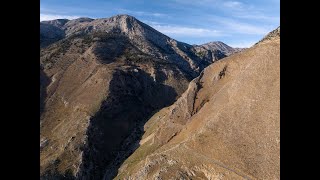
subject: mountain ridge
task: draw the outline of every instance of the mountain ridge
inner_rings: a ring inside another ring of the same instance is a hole
[[[165,36],[167,39],[164,40],[161,38],[163,42],[168,41],[175,41],[189,47],[193,46],[196,47],[201,46],[209,50],[218,50],[222,52],[227,56],[235,52],[239,52],[241,48],[233,48],[220,41],[216,41],[210,42],[200,45],[190,45],[186,43],[172,39],[166,35],[154,29],[148,25],[140,21],[134,17],[126,14],[119,14],[121,15],[116,15],[109,18],[105,18],[95,19],[85,17],[79,18],[72,20],[62,19],[47,21],[43,21],[39,23],[54,24],[59,24],[54,26],[66,31],[66,36],[71,34],[78,33],[85,31],[94,31],[95,29],[98,31],[119,31],[124,33],[135,34],[140,34],[137,32],[130,33],[128,27],[132,27],[136,24],[138,24],[144,28],[148,29],[153,33],[157,34],[156,40],[160,36]],[[103,23],[110,24],[113,22],[117,22],[121,20],[121,25],[116,25],[117,27],[112,30],[107,28],[103,28]],[[76,27],[69,29],[71,24],[76,26]],[[91,28],[87,28],[88,25]],[[130,39],[130,34],[129,37]]]
[[[131,16],[127,15],[118,15],[108,18],[95,19],[83,18],[84,20],[74,19],[67,22],[62,26],[61,30],[55,33],[59,41],[61,38],[61,31],[64,32],[63,38],[76,35],[98,33],[106,32],[107,33],[120,33],[127,37],[144,53],[148,54],[157,58],[174,61],[184,67],[185,71],[196,71],[191,75],[194,77],[206,66],[219,58],[216,57],[215,51],[206,50],[206,56],[199,57],[196,53],[188,54],[191,51],[195,52],[196,51],[191,45],[177,41],[161,33]],[[50,21],[48,24],[58,24]],[[49,43],[42,43],[46,45]]]

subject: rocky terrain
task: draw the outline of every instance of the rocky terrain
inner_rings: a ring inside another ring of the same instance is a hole
[[[174,103],[188,87],[189,82],[200,74],[203,69],[212,63],[227,56],[219,50],[209,50],[201,47],[197,48],[191,45],[177,41],[157,31],[133,17],[126,15],[119,15],[108,18],[98,19],[82,18],[71,20],[62,19],[40,22],[40,179],[94,179],[111,178],[117,175],[117,170],[124,160],[137,148],[144,131],[143,124],[158,111]]]
[[[202,73],[189,84],[188,88],[174,104],[159,111],[150,118],[144,126],[144,133],[137,149],[120,167],[115,179],[231,179],[280,179],[280,96],[280,27],[270,33],[258,43],[252,47],[218,61],[204,69]],[[104,179],[110,178],[107,170]]]

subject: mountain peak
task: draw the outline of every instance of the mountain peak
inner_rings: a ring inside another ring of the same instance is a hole
[[[80,23],[83,23],[90,22],[94,21],[94,19],[86,17],[81,17],[76,19],[70,20],[66,23],[64,28],[76,25]]]
[[[200,45],[206,49],[211,50],[219,50],[225,54],[226,56],[227,54],[227,56],[240,51],[243,49],[241,48],[234,48],[220,41],[211,41],[213,42],[206,43],[202,45]]]
[[[89,22],[94,20],[94,19],[87,17],[79,17],[81,18],[74,19],[71,21],[84,22]]]
[[[209,42],[202,45],[213,46],[222,46],[226,48],[233,48],[224,43],[220,41],[211,41],[213,42]]]
[[[226,45],[226,44],[220,41],[211,41],[213,42],[204,43],[207,44],[222,44]]]
[[[136,19],[136,18],[130,15],[126,14],[120,14],[116,15],[109,18],[123,18],[128,19],[126,18],[132,19]]]
[[[119,24],[121,28],[128,27],[130,28],[131,27],[135,25],[136,24],[141,24],[140,21],[138,21],[135,17],[125,14],[118,14],[120,15],[116,15],[109,18],[107,18],[107,20],[112,22],[113,23]]]

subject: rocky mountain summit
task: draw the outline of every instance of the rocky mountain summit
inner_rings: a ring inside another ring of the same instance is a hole
[[[204,68],[225,56],[221,51],[201,49],[201,53],[191,45],[177,41],[159,32],[131,16],[125,15],[118,15],[108,18],[98,19],[82,18],[71,20],[62,19],[40,22],[40,171],[41,179],[102,179],[107,173],[110,178],[116,176],[118,168],[125,159],[139,146],[139,142],[144,131],[143,126],[148,119],[157,111],[174,103],[187,88],[190,81],[199,75]]]
[[[91,34],[91,35],[99,33],[116,34],[122,35],[129,39],[129,41],[141,51],[146,54],[178,64],[182,68],[190,73],[193,78],[202,71],[204,67],[221,58],[221,53],[218,51],[203,50],[204,57],[197,53],[194,47],[188,44],[177,41],[159,32],[131,16],[127,15],[118,15],[110,18],[95,19],[95,20],[88,18],[83,18],[67,21],[69,20],[57,20],[42,22],[39,24],[45,27],[43,30],[40,26],[40,46],[44,47],[54,41],[66,37],[86,35]]]

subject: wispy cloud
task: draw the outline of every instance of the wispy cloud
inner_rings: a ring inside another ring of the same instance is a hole
[[[235,9],[243,9],[244,7],[242,2],[234,1],[227,1],[223,3],[223,6],[226,8],[230,8],[234,10]]]
[[[167,35],[171,36],[180,37],[184,36],[195,37],[217,37],[224,36],[226,35],[217,30],[201,28],[188,27],[184,26],[172,25],[167,25],[160,23],[153,22],[149,22],[148,24],[157,30]]]
[[[228,29],[230,32],[242,34],[255,35],[264,35],[270,31],[270,30],[264,27],[249,24],[235,21],[226,21],[221,23],[224,24],[226,29]]]
[[[236,48],[248,48],[255,44],[257,42],[255,41],[242,41],[240,42],[227,44],[230,46]]]
[[[71,16],[67,15],[51,14],[40,14],[40,21],[44,21],[58,19],[67,19],[71,20],[72,19],[76,19],[80,17],[81,16]]]
[[[186,8],[191,11],[195,7],[203,9],[210,8],[208,9],[215,10],[224,12],[229,15],[228,16],[239,19],[248,20],[253,20],[260,21],[264,23],[267,21],[267,22],[276,23],[280,20],[279,16],[272,16],[268,15],[271,13],[266,13],[264,7],[258,7],[255,5],[246,3],[239,1],[233,0],[235,1],[215,0],[202,0],[198,1],[190,0],[173,0],[177,3],[181,5],[177,7],[177,8],[181,6]],[[177,6],[176,4],[172,4],[172,6]]]
[[[249,19],[254,20],[258,20],[271,22],[275,22],[279,21],[279,17],[265,15],[265,14],[262,9],[260,9],[252,5],[246,4],[239,1],[225,1],[227,2],[223,2],[221,6],[223,10],[227,12],[232,16],[236,18]]]
[[[127,14],[131,15],[129,14],[136,16],[147,16],[162,17],[169,17],[169,15],[162,13],[154,12],[138,11],[133,11],[125,9],[117,9],[117,11],[121,14]]]
[[[219,3],[220,0],[201,0],[197,1],[191,0],[174,0],[174,2],[181,4],[188,4],[196,6],[200,6],[207,5],[207,6],[214,5],[218,3]]]
[[[216,30],[219,30],[225,33],[230,34],[237,34],[256,35],[264,35],[270,31],[271,30],[269,26],[251,23],[248,23],[231,18],[229,18],[218,16],[209,16],[206,18],[210,20],[207,20],[213,23],[211,24],[215,24],[213,25],[219,29]]]

